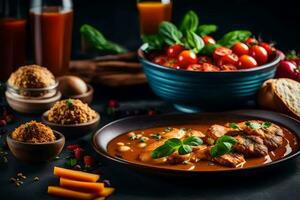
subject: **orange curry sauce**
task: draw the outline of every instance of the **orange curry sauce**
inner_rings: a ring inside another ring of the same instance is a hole
[[[154,163],[145,163],[139,160],[139,155],[142,151],[144,149],[137,146],[141,142],[138,140],[131,141],[127,135],[127,132],[113,139],[108,145],[108,153],[112,156],[119,157],[130,162],[137,163],[143,165],[148,165],[160,168],[165,168],[179,170],[207,171],[224,170],[230,170],[234,168],[222,166],[214,162],[208,161],[200,161],[196,163],[180,164],[176,164],[174,165],[166,163],[152,164]],[[283,141],[283,145],[273,151],[269,151],[268,155],[263,157],[257,158],[246,158],[246,163],[240,167],[245,168],[266,164],[280,159],[298,150],[299,148],[299,142],[298,138],[293,133],[282,127],[284,135]],[[145,143],[149,144],[155,141],[150,135],[163,131],[167,127],[158,127],[142,130],[136,130],[134,134],[143,134],[141,135],[151,138]],[[212,124],[205,124],[198,125],[192,124],[170,126],[176,128],[183,128],[187,129],[191,128],[205,133]],[[123,143],[131,148],[131,150],[124,152],[118,152],[118,141]],[[224,124],[227,122],[221,122],[217,124]]]

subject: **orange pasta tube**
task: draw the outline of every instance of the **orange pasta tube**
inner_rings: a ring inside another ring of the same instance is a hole
[[[116,188],[106,187],[99,193],[98,192],[99,196],[104,197],[110,196],[114,191],[115,189]]]
[[[87,193],[75,191],[68,189],[63,188],[58,186],[48,186],[48,194],[54,195],[55,196],[69,198],[73,199],[90,200],[94,199],[99,195],[96,195],[92,193]]]
[[[96,174],[94,174],[78,171],[62,168],[58,167],[54,167],[54,175],[65,178],[74,180],[90,182],[97,182],[98,179],[99,181],[100,176]]]
[[[103,191],[104,187],[104,183],[103,183],[85,182],[73,180],[66,179],[64,178],[60,178],[60,186],[68,188],[72,188],[72,189],[85,191],[90,192],[99,193]]]

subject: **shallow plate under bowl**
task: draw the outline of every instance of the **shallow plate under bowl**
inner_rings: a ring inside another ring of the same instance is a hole
[[[86,135],[96,130],[100,122],[100,116],[97,112],[97,114],[96,118],[91,121],[86,123],[76,124],[64,125],[53,123],[48,121],[48,111],[46,111],[42,116],[42,122],[53,129],[54,130],[56,130],[64,134],[65,137],[70,138],[77,137],[81,136]]]
[[[168,169],[134,163],[109,155],[107,151],[107,147],[110,141],[120,135],[130,131],[154,127],[190,124],[200,124],[203,122],[207,122],[214,123],[226,118],[243,120],[250,119],[261,119],[261,120],[273,122],[286,128],[295,134],[299,140],[300,134],[300,125],[299,121],[285,115],[269,111],[255,110],[239,110],[241,111],[236,111],[216,113],[185,114],[173,114],[157,116],[131,117],[115,121],[103,127],[94,134],[92,141],[94,149],[102,156],[110,160],[111,161],[149,173],[152,173],[175,176],[180,175],[213,174],[221,174],[219,173],[234,174],[263,169],[273,167],[290,160],[300,154],[300,149],[295,152],[288,155],[282,159],[265,164],[248,168],[230,168],[225,170],[211,171],[188,171]]]

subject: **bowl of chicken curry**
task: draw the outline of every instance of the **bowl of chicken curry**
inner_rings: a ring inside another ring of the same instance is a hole
[[[93,143],[95,150],[103,156],[117,162],[138,168],[149,169],[153,172],[161,172],[172,173],[176,171],[180,173],[201,173],[222,172],[246,170],[261,168],[280,163],[294,157],[299,154],[300,144],[299,142],[300,126],[299,122],[284,115],[267,111],[249,110],[245,111],[239,111],[219,113],[179,114],[174,114],[151,117],[128,118],[119,120],[107,125],[94,134]]]

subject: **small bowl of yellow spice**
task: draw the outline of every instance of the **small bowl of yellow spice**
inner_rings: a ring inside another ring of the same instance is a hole
[[[41,162],[50,160],[56,157],[62,150],[64,146],[65,142],[65,138],[62,134],[57,131],[52,130],[51,128],[39,122],[34,121],[30,121],[17,127],[15,130],[7,135],[7,143],[9,148],[14,156],[19,159],[30,162]]]
[[[52,108],[44,113],[42,117],[42,121],[47,125],[53,129],[61,132],[67,137],[75,137],[79,136],[86,135],[92,132],[98,127],[100,120],[100,115],[95,111],[87,104],[78,99],[67,99],[56,102]]]
[[[23,113],[41,113],[53,106],[55,102],[61,99],[61,92],[58,91],[58,82],[55,78],[53,74],[46,68],[41,66],[35,65],[20,66],[16,71],[11,74],[7,82],[7,89],[5,93],[6,99],[11,108],[18,112]]]

